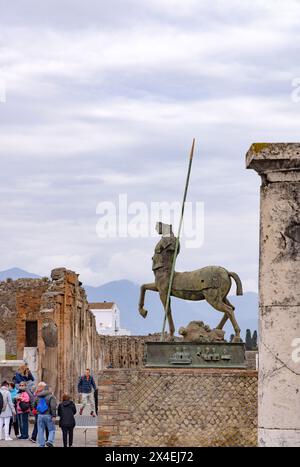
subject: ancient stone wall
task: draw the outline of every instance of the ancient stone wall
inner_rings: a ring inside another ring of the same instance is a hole
[[[160,337],[160,334],[152,334],[154,335],[142,336],[111,336],[99,335],[98,338],[100,352],[99,365],[99,370],[105,369],[108,365],[112,365],[113,368],[138,368],[143,367],[144,353],[144,343],[147,341],[159,341]]]
[[[31,321],[37,322],[37,346],[36,350],[38,363],[37,373],[39,379],[47,382],[59,398],[64,392],[68,392],[74,397],[76,393],[79,375],[88,367],[97,374],[99,362],[99,351],[95,319],[88,306],[87,298],[75,272],[61,268],[52,271],[51,279],[22,279],[15,281],[0,282],[0,331],[5,340],[8,354],[23,359],[26,342],[26,322]]]
[[[160,334],[152,334],[154,335],[142,336],[98,336],[99,348],[99,370],[105,370],[110,364],[114,368],[142,368],[144,365],[144,344],[148,341],[160,341]],[[257,351],[246,351],[246,361],[248,369],[256,369],[256,359]],[[176,338],[180,341],[183,338]]]
[[[133,369],[105,370],[99,374],[99,388],[100,398],[99,402],[100,424],[98,433],[100,447],[109,446],[152,446],[164,447],[209,446],[257,446],[257,372],[246,370],[200,369],[180,369]]]
[[[39,301],[42,294],[47,288],[47,281],[36,279],[20,279],[18,280],[8,280],[4,282],[0,282],[0,333],[4,338],[6,345],[6,353],[8,358],[12,357],[17,358],[17,325],[18,313],[16,299],[17,301],[17,295],[21,290],[25,296],[27,293],[28,301],[27,310],[30,310],[32,305],[31,300],[36,301],[36,297]],[[20,338],[25,346],[25,335]]]

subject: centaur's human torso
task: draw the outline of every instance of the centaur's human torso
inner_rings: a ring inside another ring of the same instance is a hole
[[[173,234],[169,236],[162,236],[160,240],[157,244],[155,248],[154,255],[152,258],[152,269],[154,273],[159,269],[167,270],[167,274],[170,269],[170,264],[172,264],[176,246],[176,238]],[[179,254],[180,250],[180,246],[179,244],[177,255]]]

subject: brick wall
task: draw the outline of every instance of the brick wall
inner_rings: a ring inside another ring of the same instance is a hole
[[[99,412],[100,416],[99,437],[99,446],[137,446],[177,447],[190,446],[256,446],[257,434],[257,372],[246,370],[202,369],[112,369],[99,372]]]

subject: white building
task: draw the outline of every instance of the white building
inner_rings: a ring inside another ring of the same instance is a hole
[[[131,335],[131,332],[126,329],[121,328],[120,321],[120,311],[117,306],[114,302],[100,302],[96,303],[90,303],[89,306],[95,317],[96,321],[96,326],[98,334],[105,335],[117,336],[124,335]]]

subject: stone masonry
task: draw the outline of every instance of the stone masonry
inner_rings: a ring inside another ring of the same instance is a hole
[[[176,369],[111,369],[100,372],[99,381],[100,400],[99,405],[99,446],[167,447],[242,446],[257,446],[257,372],[246,370],[194,369]]]
[[[260,261],[259,284],[260,297],[259,362],[258,430],[260,446],[300,446],[300,368],[299,359],[293,356],[300,339],[300,178],[300,143],[284,143],[276,144],[260,143],[252,145],[246,156],[247,167],[255,170],[261,177],[262,182],[260,192]]]
[[[32,300],[32,307],[36,309],[36,301],[40,302],[42,294],[47,290],[49,283],[48,279],[42,280],[38,279],[21,279],[14,281],[9,279],[4,282],[0,282],[0,336],[3,337],[6,344],[6,353],[8,358],[17,358],[17,349],[18,345],[17,332],[17,321],[18,317],[17,296],[21,291],[30,296],[28,306],[30,308]],[[19,336],[21,339],[20,343],[24,348],[25,342],[25,335]]]

